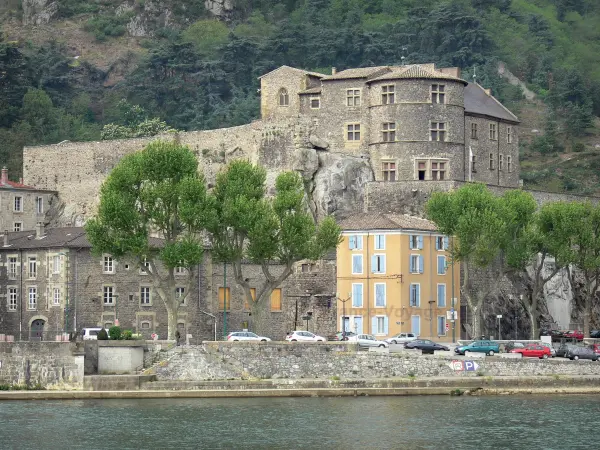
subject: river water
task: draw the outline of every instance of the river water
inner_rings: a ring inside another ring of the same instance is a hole
[[[190,449],[201,448],[230,449],[569,449],[599,448],[600,396],[537,396],[468,397],[433,396],[421,397],[297,398],[84,400],[56,401],[0,401],[0,449],[148,449],[161,448]]]

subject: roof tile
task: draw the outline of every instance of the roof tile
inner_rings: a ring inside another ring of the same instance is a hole
[[[429,231],[437,231],[436,225],[431,221],[413,216],[407,215],[381,214],[367,213],[359,213],[348,217],[340,222],[339,225],[343,231],[366,230],[398,230],[405,229]]]

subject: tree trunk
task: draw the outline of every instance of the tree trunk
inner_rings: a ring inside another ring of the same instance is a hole
[[[165,301],[166,306],[168,315],[168,340],[176,340],[177,325],[178,315],[178,307],[173,307],[173,304],[169,304],[172,302]]]
[[[480,309],[481,305],[479,302],[476,305],[469,301],[472,317],[472,334],[471,339],[479,339],[481,336],[481,319],[480,315],[481,311]]]
[[[271,308],[270,299],[272,291],[268,289],[262,293],[261,297],[254,301],[249,302],[251,306],[250,326],[252,327],[252,331],[261,336],[265,336],[269,334],[271,322]],[[277,340],[279,340],[277,336],[272,336]]]
[[[591,290],[588,287],[585,297],[584,318],[584,322],[583,329],[584,337],[589,338],[590,336],[590,331],[591,311],[592,297],[594,293],[589,291]]]

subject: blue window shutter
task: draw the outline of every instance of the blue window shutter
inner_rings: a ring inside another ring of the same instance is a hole
[[[411,273],[415,272],[414,271],[413,259],[411,255],[409,255],[409,272]]]
[[[442,284],[438,286],[438,306],[441,307],[445,307],[446,305],[446,286]]]
[[[411,284],[409,287],[410,307],[414,305],[414,296],[415,292],[413,287],[415,286]]]
[[[420,306],[420,285],[417,284],[416,287],[416,306]]]
[[[386,261],[385,256],[381,256],[380,258],[381,264],[381,272],[384,273],[385,273],[386,269]]]
[[[361,249],[363,248],[362,241],[362,236],[356,236],[356,247],[357,249]]]
[[[356,247],[356,236],[349,236],[349,248],[351,249],[355,249]]]
[[[372,273],[376,273],[377,271],[377,260],[376,256],[372,256],[371,267],[371,271]]]
[[[371,331],[373,334],[377,334],[377,317],[373,317],[372,320],[372,324]]]
[[[422,255],[420,255],[419,258],[419,273],[423,273],[424,271],[424,260]]]
[[[389,333],[389,321],[387,315],[384,319],[384,332],[387,336]]]
[[[448,236],[444,236],[443,240],[444,242],[444,250],[447,250],[449,247],[449,240]]]
[[[443,275],[444,273],[445,258],[442,256],[438,256],[437,261],[437,270],[438,274]]]
[[[418,241],[418,249],[423,249],[423,236],[419,236],[417,237]]]
[[[440,250],[439,245],[439,240],[436,236],[435,241],[435,246],[436,250]]]

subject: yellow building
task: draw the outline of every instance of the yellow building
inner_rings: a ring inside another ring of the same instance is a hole
[[[381,339],[403,332],[413,332],[421,337],[438,341],[451,341],[453,336],[460,338],[459,314],[454,312],[460,305],[459,289],[460,273],[459,263],[452,264],[448,250],[449,238],[438,233],[434,223],[427,220],[405,215],[377,214],[360,213],[347,218],[340,223],[343,239],[337,250],[337,295],[338,329],[372,334]]]

